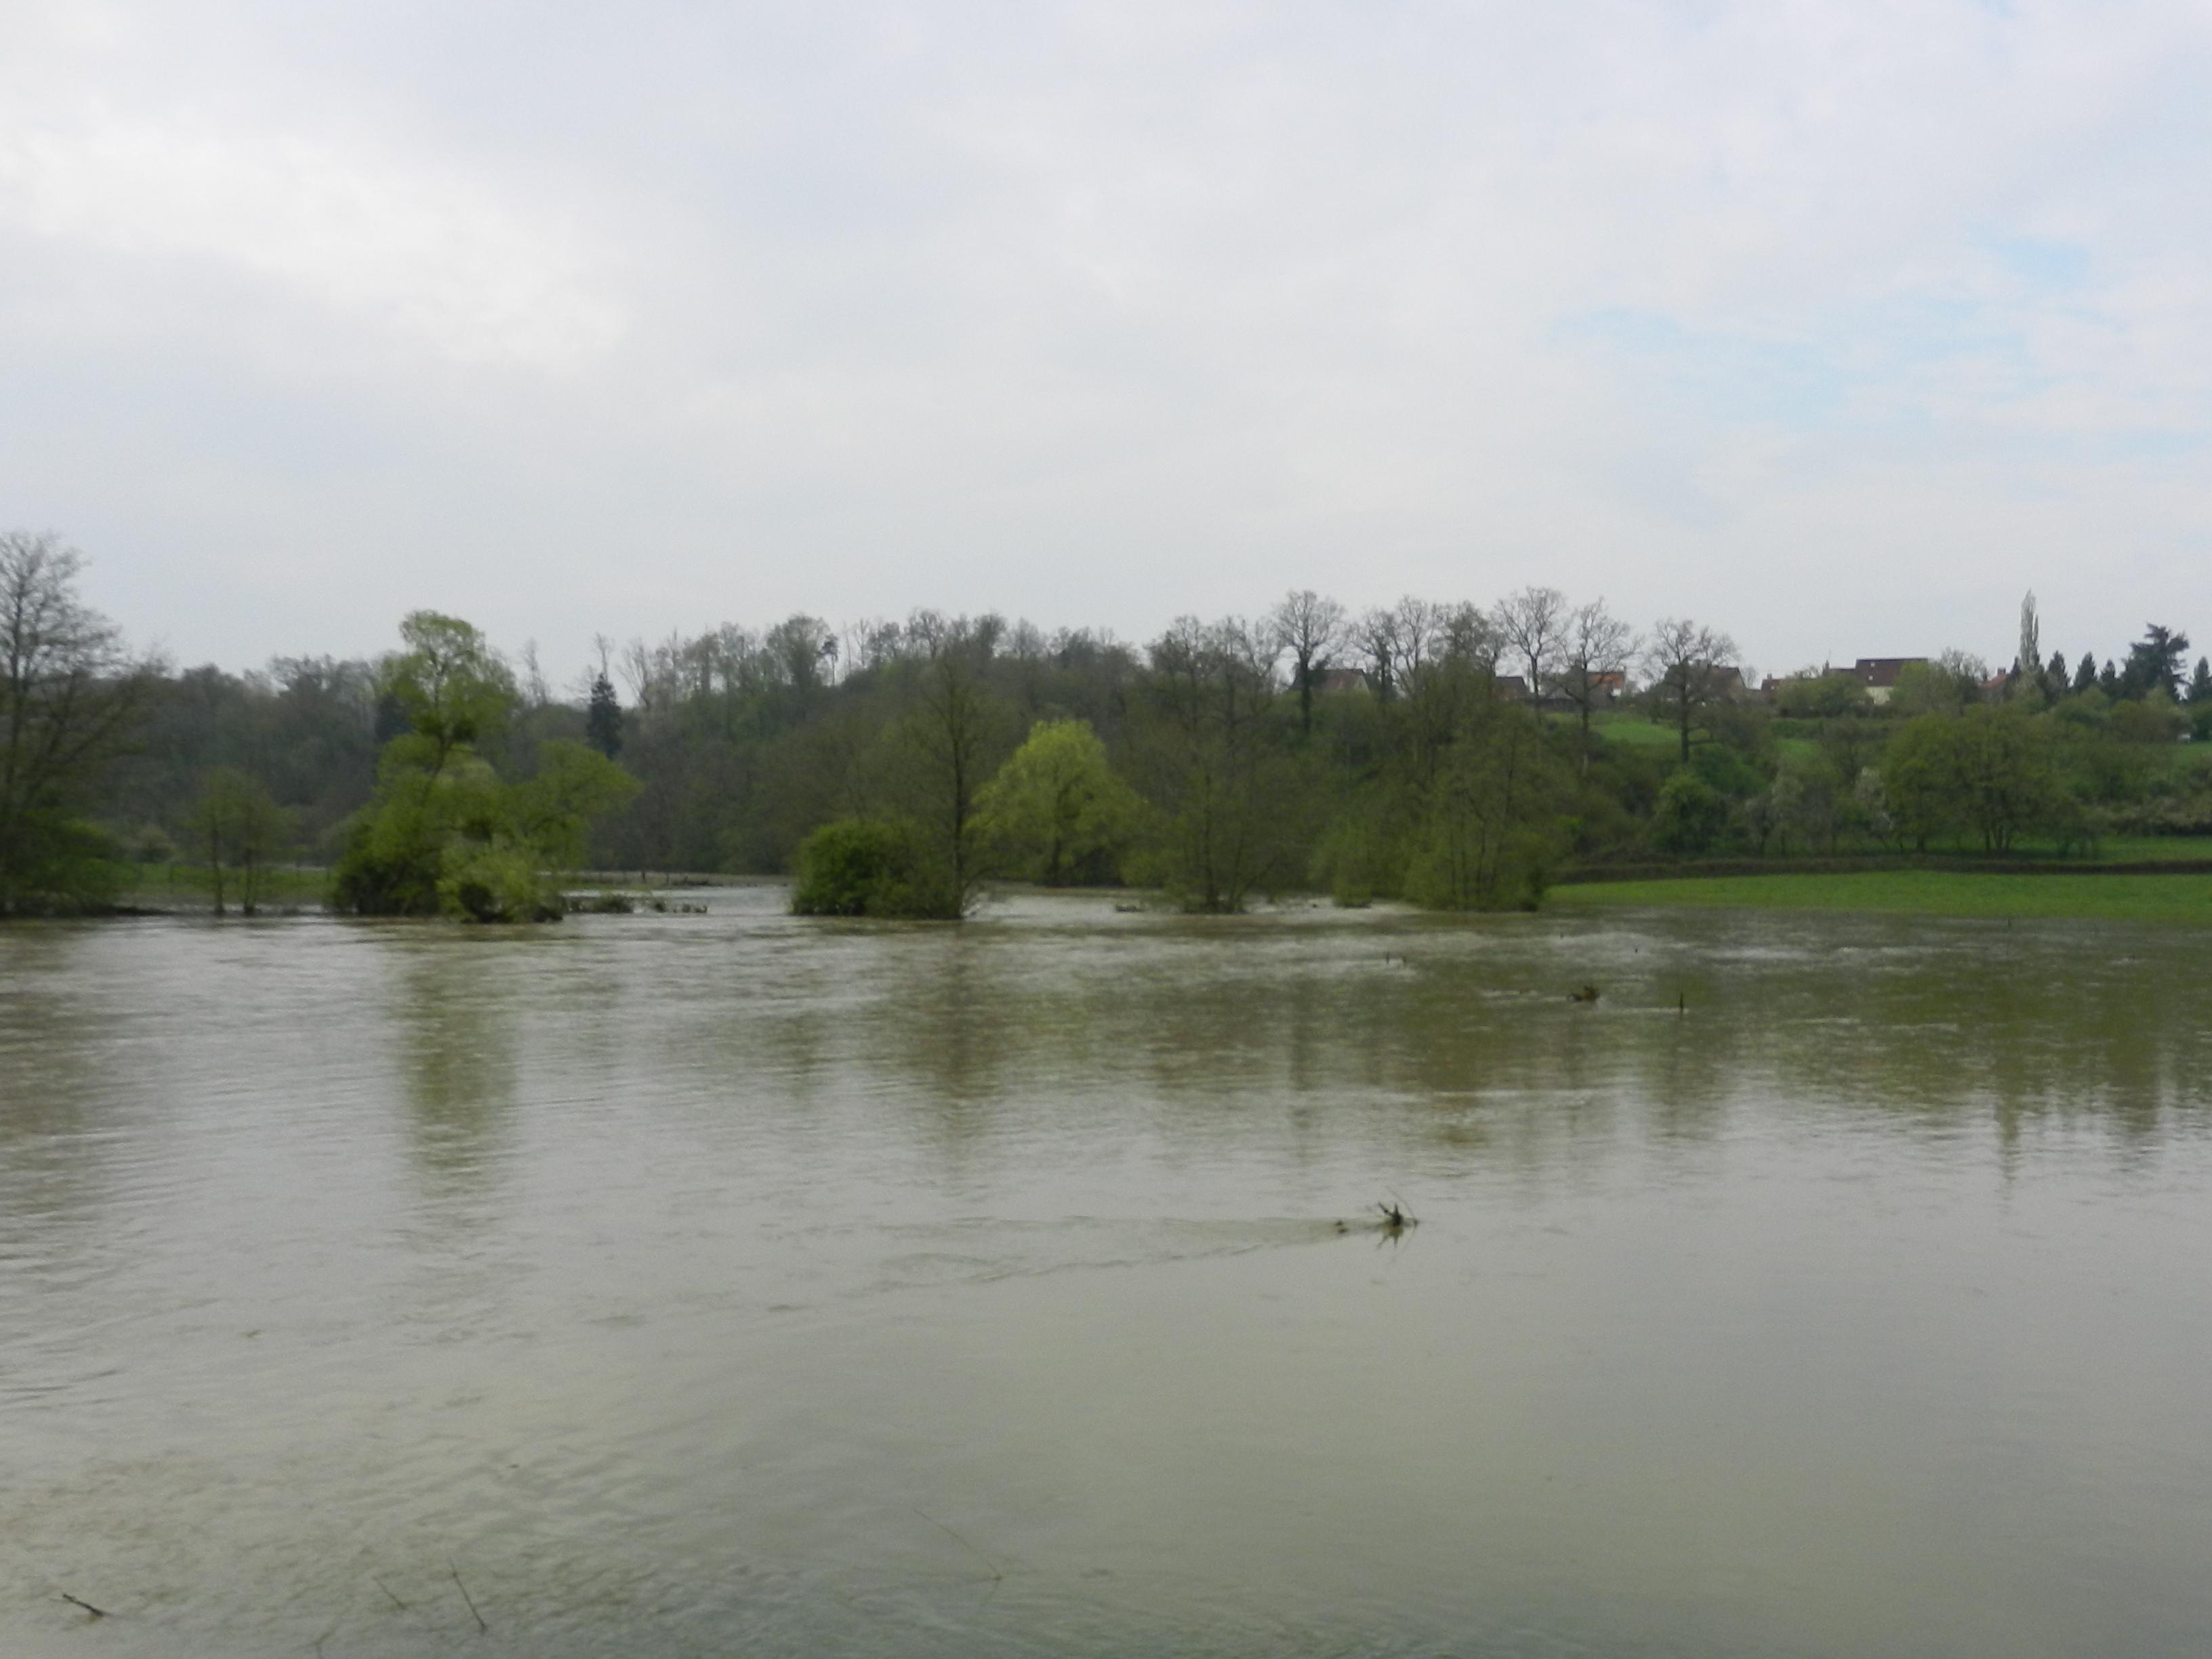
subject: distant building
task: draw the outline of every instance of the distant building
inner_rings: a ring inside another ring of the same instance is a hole
[[[1528,695],[1528,683],[1523,676],[1512,674],[1498,674],[1494,677],[1494,686],[1497,696],[1525,701]]]
[[[1326,694],[1368,690],[1370,686],[1365,671],[1357,668],[1333,668],[1326,671],[1315,678],[1314,684],[1317,692]]]
[[[1893,693],[1902,670],[1912,665],[1926,665],[1930,660],[1924,657],[1857,659],[1849,674],[1867,690],[1869,701],[1876,704],[1886,703]]]

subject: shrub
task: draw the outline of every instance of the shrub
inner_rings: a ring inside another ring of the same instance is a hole
[[[543,878],[532,849],[501,841],[487,843],[456,843],[447,849],[437,890],[442,909],[482,923],[533,922],[559,919],[564,909],[558,890]]]
[[[929,902],[933,884],[920,880],[920,860],[913,834],[903,825],[880,818],[853,817],[835,821],[813,832],[800,847],[792,910],[798,915],[886,917],[933,916],[942,914],[942,907]]]
[[[1660,789],[1652,820],[1653,840],[1661,850],[1680,855],[1694,855],[1712,850],[1725,828],[1729,810],[1726,799],[1693,772],[1685,769],[1672,775]]]

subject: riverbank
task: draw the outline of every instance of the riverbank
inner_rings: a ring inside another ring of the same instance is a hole
[[[1559,885],[1547,895],[1547,905],[1571,910],[1652,908],[1791,910],[1997,918],[2076,918],[2212,924],[2212,874],[2084,872],[2065,875],[1941,869],[1897,869],[1810,873],[1736,874]]]

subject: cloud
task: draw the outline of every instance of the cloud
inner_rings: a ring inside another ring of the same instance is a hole
[[[336,13],[245,0],[163,7],[82,2],[19,40],[0,80],[0,487],[158,594],[183,654],[368,647],[417,602],[548,643],[813,611],[993,606],[1145,635],[1177,611],[1250,608],[1309,584],[1364,605],[1409,591],[1480,600],[1541,579],[1636,613],[1708,616],[1765,662],[1819,658],[1899,627],[1994,651],[2026,586],[2085,642],[2212,599],[2197,570],[2212,537],[2212,201],[2197,185],[2212,138],[2212,19],[2189,0],[1592,0],[1589,5],[1096,3],[586,7],[548,0],[519,33],[511,12],[411,3]],[[90,308],[131,325],[72,333],[41,325]],[[2125,548],[2129,583],[2094,574]],[[313,582],[270,581],[313,556]],[[283,590],[282,616],[240,601]]]
[[[414,165],[295,134],[229,134],[199,125],[161,124],[94,112],[76,120],[0,130],[0,228],[152,264],[179,260],[226,268],[357,324],[388,331],[462,363],[570,370],[615,349],[627,330],[623,307],[597,281],[574,234],[520,210],[452,169]]]

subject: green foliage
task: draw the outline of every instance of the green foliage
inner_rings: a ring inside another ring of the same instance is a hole
[[[1208,914],[1241,910],[1252,891],[1288,883],[1306,861],[1304,831],[1310,797],[1301,787],[1303,770],[1290,757],[1294,735],[1276,708],[1272,648],[1255,629],[1233,618],[1208,625],[1186,617],[1153,645],[1134,757],[1139,777],[1155,809],[1154,833],[1130,860],[1133,874],[1152,879],[1186,908]]]
[[[504,726],[514,701],[511,679],[472,627],[452,618],[417,611],[402,627],[411,650],[391,664],[386,681],[410,723],[384,746],[374,797],[344,827],[332,874],[332,902],[363,915],[450,915],[485,922],[556,920],[563,909],[551,868],[579,861],[592,819],[622,805],[636,793],[636,783],[610,760],[579,742],[552,738],[537,745],[538,771],[521,781],[506,782],[473,746],[474,738]]]
[[[1540,725],[1523,710],[1492,702],[1467,710],[1433,775],[1411,846],[1404,885],[1407,897],[1429,908],[1467,910],[1534,907],[1572,836],[1564,810],[1572,793],[1571,775],[1541,743]]]
[[[792,909],[798,915],[910,919],[957,919],[960,910],[946,907],[941,884],[926,879],[918,839],[912,826],[884,818],[851,817],[833,821],[813,832],[800,846]]]
[[[639,793],[639,782],[609,758],[584,744],[553,738],[538,745],[537,774],[510,787],[505,810],[514,833],[545,861],[570,868],[582,863],[590,823],[625,805]]]
[[[1972,836],[1987,852],[2008,852],[2025,834],[2051,833],[2069,837],[2079,832],[2080,814],[2060,781],[2051,724],[2026,714],[2017,705],[1978,705],[1958,714],[1929,713],[1913,719],[1893,737],[1881,764],[1887,809],[1901,838],[1921,848],[1949,832]]]
[[[464,621],[428,611],[417,611],[404,617],[399,631],[407,650],[387,664],[386,687],[410,731],[427,743],[434,767],[455,747],[477,744],[502,729],[518,698],[513,676],[477,629]]]
[[[538,848],[501,835],[488,840],[454,840],[447,842],[441,852],[436,890],[441,909],[482,923],[538,922],[559,919],[564,908],[559,890],[541,874]]]
[[[1719,844],[1729,821],[1729,806],[1723,796],[1694,771],[1686,768],[1672,774],[1659,790],[1653,813],[1651,832],[1653,842],[1660,850],[1679,856],[1696,856],[1711,852]]]
[[[1828,719],[1865,713],[1872,707],[1864,687],[1854,676],[1843,672],[1815,673],[1807,672],[1784,681],[1777,694],[1776,708],[1779,714],[1792,719]]]
[[[209,872],[214,908],[218,916],[225,911],[228,878],[235,874],[240,908],[248,916],[258,912],[268,865],[282,855],[291,837],[291,820],[258,780],[234,768],[218,768],[208,775],[188,824],[191,846]]]
[[[977,831],[1015,870],[1048,885],[1062,885],[1084,872],[1098,873],[1097,860],[1127,843],[1140,822],[1141,802],[1111,768],[1105,749],[1087,721],[1066,720],[1038,721],[1024,743],[976,797]]]

